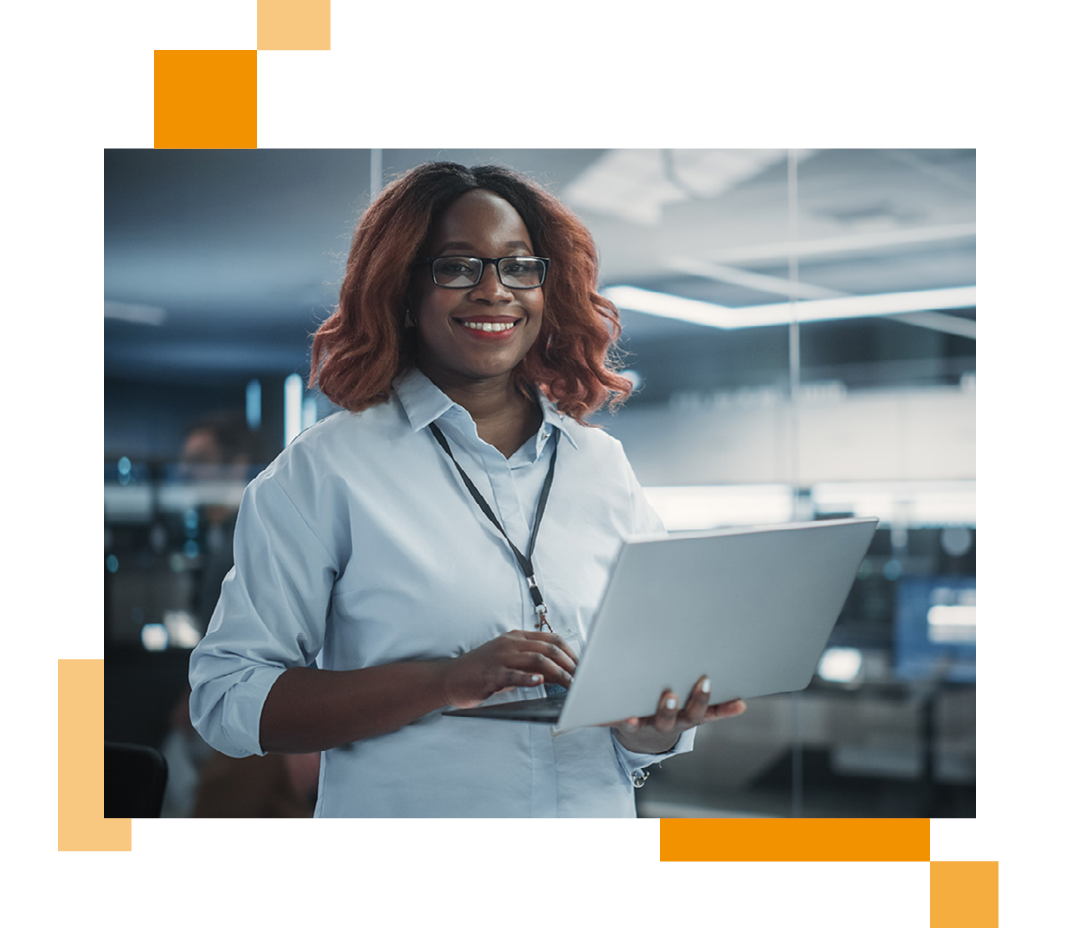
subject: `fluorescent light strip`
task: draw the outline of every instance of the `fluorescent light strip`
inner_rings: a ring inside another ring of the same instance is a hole
[[[647,499],[659,515],[669,531],[707,530],[723,526],[789,522],[793,515],[792,489],[782,484],[763,485],[711,486],[661,486],[643,488]]]
[[[603,289],[603,295],[614,302],[619,308],[721,329],[738,329],[830,320],[891,315],[912,312],[966,308],[976,305],[974,286],[880,294],[760,305],[737,309],[630,286],[616,286]]]
[[[121,322],[133,322],[148,325],[161,325],[165,320],[165,310],[157,306],[137,306],[123,302],[107,302],[103,309],[0,309],[0,319],[27,319],[31,320],[54,319],[115,319]]]
[[[908,527],[976,526],[975,481],[853,481],[815,484],[811,488],[811,499],[815,513],[843,513],[861,517],[878,516],[884,525],[902,525]],[[692,531],[739,525],[782,523],[795,519],[792,488],[785,484],[737,484],[733,485],[655,486],[643,488],[646,497],[669,531]]]
[[[749,289],[790,297],[812,299],[847,297],[851,294],[811,284],[748,271],[733,267],[690,259],[673,258],[664,263],[670,268],[692,275],[734,284]]]
[[[284,389],[284,443],[286,447],[302,430],[302,415],[303,381],[299,374],[294,373],[285,378]]]
[[[878,232],[865,232],[852,235],[812,240],[774,242],[728,249],[712,255],[711,259],[719,263],[736,264],[743,262],[761,260],[785,260],[792,255],[804,258],[819,255],[831,255],[956,239],[973,238],[976,234],[976,224],[972,222],[930,227],[901,229]]]

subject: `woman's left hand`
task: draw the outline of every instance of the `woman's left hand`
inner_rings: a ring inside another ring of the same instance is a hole
[[[656,714],[652,716],[628,718],[613,725],[619,740],[627,749],[639,753],[665,753],[670,750],[683,732],[704,723],[739,715],[746,711],[745,701],[738,699],[710,706],[709,701],[710,683],[706,677],[702,677],[696,683],[685,706],[680,709],[676,693],[667,689],[660,697]]]

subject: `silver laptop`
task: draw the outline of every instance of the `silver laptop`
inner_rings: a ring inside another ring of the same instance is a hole
[[[707,674],[712,684],[711,703],[800,690],[809,684],[879,522],[875,517],[740,528],[626,542],[618,555],[569,690],[557,695],[448,711],[446,715],[548,723],[564,730],[654,714],[663,690],[671,687],[683,705],[698,678]]]

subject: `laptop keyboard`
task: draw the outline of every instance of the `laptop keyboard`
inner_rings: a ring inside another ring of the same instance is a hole
[[[499,713],[505,717],[513,717],[518,716],[525,717],[536,714],[538,711],[546,714],[550,713],[551,719],[556,721],[566,700],[567,692],[564,688],[561,693],[553,694],[541,699],[530,699],[499,704]]]

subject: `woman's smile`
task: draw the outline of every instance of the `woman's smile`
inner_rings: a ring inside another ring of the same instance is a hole
[[[522,318],[514,319],[506,319],[502,317],[477,317],[459,318],[455,317],[455,321],[470,333],[489,335],[505,335],[514,330],[516,326],[522,322]]]

